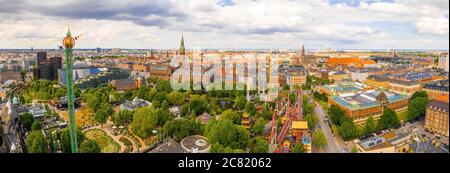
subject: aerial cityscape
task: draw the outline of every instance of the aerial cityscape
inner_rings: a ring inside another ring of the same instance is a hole
[[[306,0],[302,1],[282,0],[231,0],[115,1],[63,1],[46,2],[26,0],[18,2],[0,0],[0,153],[158,153],[449,153],[449,0]]]

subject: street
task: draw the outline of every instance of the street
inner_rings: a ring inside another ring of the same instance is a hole
[[[324,133],[327,139],[327,146],[319,150],[313,152],[324,153],[342,153],[344,148],[345,150],[346,148],[343,140],[336,139],[339,138],[338,136],[334,137],[332,131],[330,127],[326,122],[327,113],[326,113],[321,105],[313,101],[313,100],[308,94],[309,99],[316,105],[314,110],[314,114],[318,117],[319,121],[319,129],[321,129]]]

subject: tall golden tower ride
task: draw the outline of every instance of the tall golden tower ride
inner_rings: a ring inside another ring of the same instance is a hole
[[[67,98],[68,107],[69,121],[69,126],[71,142],[71,149],[72,153],[78,153],[77,131],[74,108],[74,101],[73,80],[73,66],[74,62],[73,53],[73,48],[75,44],[75,41],[81,36],[78,36],[74,38],[71,36],[70,29],[70,20],[68,23],[68,30],[66,36],[63,40],[63,45],[65,49],[66,63],[66,76]]]

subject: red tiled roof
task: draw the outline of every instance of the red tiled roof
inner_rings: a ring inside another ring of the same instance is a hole
[[[444,102],[449,103],[449,95],[447,94],[445,95],[443,95],[436,98],[434,99],[436,100]]]

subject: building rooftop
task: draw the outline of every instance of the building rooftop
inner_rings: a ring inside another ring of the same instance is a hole
[[[347,78],[342,81],[338,82],[334,85],[324,85],[323,87],[331,92],[335,92],[340,94],[345,93],[353,93],[361,91],[364,91],[367,87],[367,85],[358,82],[354,82]]]
[[[279,68],[279,72],[282,73],[286,74],[299,75],[306,75],[307,73],[305,68],[304,67],[304,66],[299,65],[295,66],[290,64],[281,64]]]
[[[308,125],[307,121],[293,121],[292,124],[292,129],[301,130],[308,130]]]
[[[389,103],[395,102],[406,99],[408,98],[406,96],[390,92],[384,91],[383,92],[375,90],[369,90],[364,92],[354,93],[342,94],[337,96],[333,96],[332,99],[336,101],[337,103],[350,109],[355,110],[363,108],[375,107],[380,105],[379,101],[377,99],[380,94],[383,93],[385,94],[387,98]]]
[[[431,100],[428,105],[428,108],[437,109],[438,109],[444,112],[449,112],[449,104],[447,100],[447,102],[436,100]],[[448,100],[448,95],[447,98]]]
[[[126,100],[124,103],[119,106],[121,110],[135,110],[139,108],[147,106],[150,106],[153,105],[149,102],[145,100],[136,98],[131,101]]]
[[[368,151],[381,149],[391,147],[402,143],[410,139],[411,139],[411,132],[408,130],[404,129],[402,130],[392,131],[382,135],[369,138],[358,143],[364,150]]]
[[[367,79],[376,81],[381,82],[387,82],[391,80],[387,77],[388,76],[382,75],[383,76],[378,75],[372,75],[367,78]]]
[[[449,103],[449,94],[445,94],[445,95],[440,96],[434,99],[436,100],[444,102]]]
[[[423,88],[425,89],[441,91],[447,91],[448,93],[449,89],[449,80],[443,80],[435,82],[425,84]]]
[[[180,143],[177,142],[173,140],[171,140],[169,141],[164,143],[160,145],[153,149],[154,150],[149,151],[149,153],[186,153],[188,152],[184,150]]]
[[[402,80],[394,79],[389,82],[392,83],[402,85],[410,86],[414,85],[418,85],[420,84],[417,80],[411,81],[413,80]]]
[[[135,82],[134,80],[130,79],[118,79],[116,80],[112,80],[112,83],[113,81],[116,85],[120,86],[123,85],[134,84]]]
[[[344,75],[349,74],[343,71],[337,71],[332,74],[334,75]]]
[[[154,65],[150,65],[150,69],[153,70],[166,71],[170,68],[169,67],[168,65],[160,64],[159,65],[153,64]]]
[[[181,141],[181,145],[184,150],[190,153],[203,153],[208,152],[211,146],[211,144],[209,144],[208,139],[205,137],[197,135],[193,136],[190,136],[185,138]]]
[[[420,73],[414,72],[407,72],[409,73],[395,75],[394,78],[407,81],[419,81],[426,78],[432,78],[432,74],[424,72],[418,72]]]

